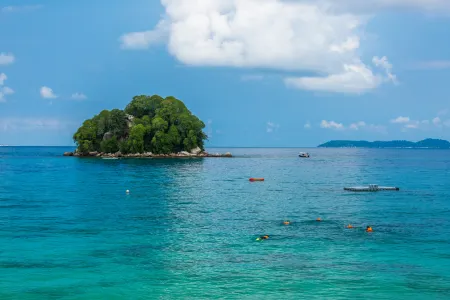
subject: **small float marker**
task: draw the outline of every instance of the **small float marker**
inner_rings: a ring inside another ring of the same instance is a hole
[[[250,178],[249,180],[250,182],[263,181],[266,179],[262,178]]]
[[[131,192],[128,190],[126,190],[126,194],[129,194]]]

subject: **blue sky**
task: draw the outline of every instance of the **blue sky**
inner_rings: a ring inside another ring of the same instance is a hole
[[[428,137],[450,139],[450,2],[446,0],[371,0],[362,2],[354,0],[333,1],[329,0],[214,0],[195,1],[181,0],[141,0],[108,2],[96,0],[62,1],[52,0],[0,1],[0,144],[17,145],[73,145],[72,134],[83,121],[104,109],[123,108],[135,94],[173,95],[185,102],[191,111],[206,122],[210,146],[313,146],[331,139],[355,139],[378,140],[402,139],[417,140]]]

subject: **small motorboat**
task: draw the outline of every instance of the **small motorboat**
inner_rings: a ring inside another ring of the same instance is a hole
[[[309,158],[310,156],[310,154],[305,152],[300,152],[299,155],[299,157],[305,158]]]

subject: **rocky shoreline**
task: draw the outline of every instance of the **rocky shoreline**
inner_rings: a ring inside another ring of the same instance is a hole
[[[150,152],[145,153],[129,154],[122,154],[121,152],[113,153],[91,152],[84,154],[79,153],[75,151],[76,152],[65,152],[63,156],[70,157],[89,157],[94,158],[92,157],[103,158],[200,158],[209,157],[218,158],[222,157],[227,158],[231,158],[232,154],[229,152],[222,154],[217,153],[215,154],[211,154],[207,152],[203,152],[193,153],[183,151],[183,152],[168,154],[154,154]]]

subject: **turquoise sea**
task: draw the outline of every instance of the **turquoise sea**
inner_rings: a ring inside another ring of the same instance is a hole
[[[60,156],[67,148],[0,147],[0,299],[265,299],[450,299],[450,150],[381,149],[207,149],[211,152],[232,152],[236,158],[174,159],[127,159],[117,160],[83,159]],[[401,187],[400,192],[358,193],[343,192],[343,187],[371,183]],[[307,151],[313,156],[309,159],[297,158],[298,151]],[[267,181],[250,183],[249,177],[264,177]],[[257,242],[256,237],[269,234],[269,240]],[[366,233],[364,227],[371,225],[375,232]],[[289,226],[281,224],[286,218],[292,222]],[[356,228],[345,229],[350,222]]]

